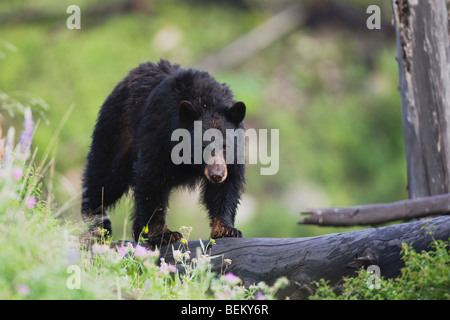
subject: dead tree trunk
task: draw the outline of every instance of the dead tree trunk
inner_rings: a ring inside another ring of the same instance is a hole
[[[397,44],[397,55],[402,103],[403,126],[404,128],[409,197],[412,199],[446,193],[450,191],[449,179],[450,175],[450,54],[448,27],[448,14],[446,0],[420,1],[392,0],[396,28]]]
[[[263,281],[270,284],[280,277],[286,276],[290,282],[289,286],[279,293],[279,297],[304,298],[310,294],[311,282],[323,278],[329,280],[331,284],[336,284],[343,276],[354,275],[355,269],[365,266],[376,265],[380,267],[382,277],[388,278],[397,276],[403,264],[401,260],[400,253],[402,243],[413,243],[413,247],[418,251],[429,249],[432,238],[425,227],[437,226],[433,237],[437,239],[448,240],[450,233],[450,217],[446,216],[433,219],[429,222],[419,221],[385,227],[303,238],[232,238],[218,239],[208,252],[213,256],[220,256],[212,260],[215,272],[219,274],[231,272],[240,277],[246,286]],[[174,263],[171,247],[163,246],[160,251],[165,260]],[[190,241],[186,246],[193,254],[200,245],[199,241]],[[223,259],[232,259],[232,264],[227,267]],[[176,250],[179,246],[177,243],[173,245]]]
[[[397,46],[397,55],[402,106],[402,111],[407,167],[407,174],[409,198],[419,200],[425,211],[420,213],[414,203],[397,203],[344,208],[313,209],[304,213],[310,216],[300,223],[327,225],[356,225],[380,223],[401,219],[409,219],[429,215],[428,208],[433,208],[437,214],[448,213],[450,190],[450,50],[447,0],[420,1],[402,0],[392,0],[392,4],[396,28]],[[439,198],[439,210],[434,196],[448,194]]]

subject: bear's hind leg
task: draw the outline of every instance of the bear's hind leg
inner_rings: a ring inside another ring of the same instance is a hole
[[[115,204],[121,197],[125,193],[129,190],[132,167],[132,161],[129,154],[123,155],[117,155],[111,160],[107,159],[104,154],[99,154],[99,151],[92,149],[89,155],[83,179],[82,204],[82,212],[83,218],[89,223],[91,232],[95,235],[98,236],[102,229],[106,230],[108,236],[112,236],[112,227],[106,211]]]

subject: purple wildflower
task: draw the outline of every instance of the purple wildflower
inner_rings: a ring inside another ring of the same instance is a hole
[[[267,300],[265,296],[263,295],[265,294],[259,293],[258,293],[256,297],[256,300]]]
[[[70,247],[67,254],[67,264],[69,265],[73,265],[77,263],[79,261],[80,257],[80,252],[78,248],[76,247]]]
[[[161,272],[166,275],[170,273],[168,272],[173,272],[173,273],[177,272],[177,270],[176,266],[170,263],[166,263],[164,258],[160,258],[161,263],[160,266],[160,272]]]
[[[23,284],[19,284],[15,286],[16,291],[20,294],[25,296],[29,295],[30,291],[30,289],[27,285]]]
[[[170,272],[174,273],[177,272],[177,269],[175,265],[169,263],[165,263],[165,262],[161,264],[160,268],[160,272],[167,275]]]
[[[158,257],[159,255],[159,250],[153,250],[155,251],[149,250],[148,249],[147,253],[149,257]]]
[[[177,261],[181,261],[183,256],[182,252],[179,250],[174,250],[173,252],[173,256],[176,262]]]
[[[147,255],[147,251],[146,248],[139,245],[136,245],[134,254],[136,258],[137,257],[145,257]]]
[[[18,167],[14,167],[12,170],[12,174],[14,179],[16,180],[20,180],[22,177],[24,172],[22,168]]]
[[[160,272],[162,272],[162,273],[167,275],[169,273],[169,269],[167,263],[162,263],[160,266]]]
[[[224,276],[225,280],[228,284],[232,285],[236,284],[240,282],[240,278],[233,274],[234,273],[229,272]]]
[[[32,118],[31,110],[30,108],[26,108],[24,112],[24,120],[23,125],[24,129],[21,133],[20,140],[19,138],[19,143],[20,149],[23,154],[28,154],[28,153],[30,149],[34,130],[34,122]]]
[[[37,198],[34,196],[30,197],[29,196],[26,200],[26,204],[27,208],[31,210],[32,209],[34,208],[37,202]]]
[[[125,246],[121,245],[123,246],[121,246],[117,248],[117,252],[121,255],[124,256],[128,253],[129,249],[129,247]]]
[[[169,270],[174,273],[178,271],[177,270],[176,266],[170,263],[168,265]]]
[[[92,253],[96,254],[100,254],[108,252],[110,249],[111,248],[107,245],[93,244],[91,248],[92,252]]]

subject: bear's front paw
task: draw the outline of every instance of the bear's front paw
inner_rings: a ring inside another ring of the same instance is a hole
[[[148,235],[147,242],[149,245],[154,247],[156,246],[160,247],[163,245],[169,245],[167,244],[178,242],[182,237],[181,233],[167,230],[167,231],[159,235]]]
[[[227,237],[242,238],[242,232],[236,228],[224,226],[220,226],[220,227],[213,228],[211,232],[211,238],[214,239]]]

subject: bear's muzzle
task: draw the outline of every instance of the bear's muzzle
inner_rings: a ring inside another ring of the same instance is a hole
[[[226,179],[227,175],[227,168],[224,157],[219,157],[215,156],[212,164],[207,164],[205,168],[204,173],[208,180],[213,183],[221,183]]]

